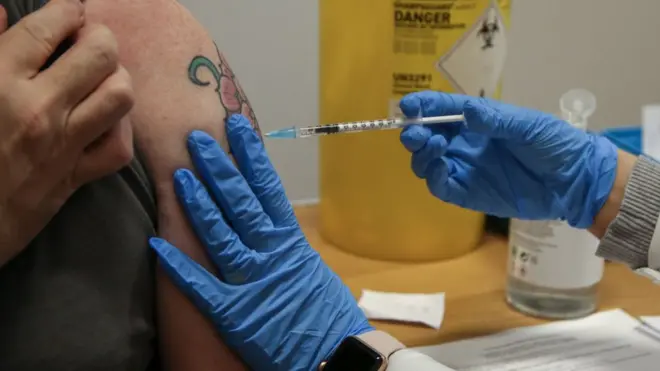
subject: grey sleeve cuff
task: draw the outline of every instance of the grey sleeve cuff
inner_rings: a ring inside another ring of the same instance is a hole
[[[648,266],[648,253],[660,212],[660,164],[645,156],[640,156],[634,168],[626,188],[623,201],[618,215],[610,225],[598,248],[597,255],[606,259],[624,263],[635,269]]]

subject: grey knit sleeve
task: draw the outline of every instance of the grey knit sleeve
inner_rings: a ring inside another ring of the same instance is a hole
[[[633,269],[648,267],[648,253],[660,212],[660,164],[649,157],[640,156],[636,163],[628,183],[626,187],[621,207],[617,216],[610,225],[604,237],[601,239],[597,254],[606,259],[627,264]]]

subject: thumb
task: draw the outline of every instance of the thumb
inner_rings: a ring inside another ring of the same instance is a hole
[[[464,114],[466,125],[469,130],[492,138],[501,139],[508,139],[518,135],[515,125],[510,125],[510,121],[503,117],[500,111],[490,105],[485,100],[481,99],[479,100],[469,100],[464,103]]]

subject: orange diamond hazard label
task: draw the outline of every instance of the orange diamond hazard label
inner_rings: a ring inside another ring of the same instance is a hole
[[[491,0],[490,5],[471,27],[437,63],[437,68],[451,83],[456,91],[467,95],[492,97],[495,93],[503,70],[507,49],[506,31],[502,14],[495,0]]]

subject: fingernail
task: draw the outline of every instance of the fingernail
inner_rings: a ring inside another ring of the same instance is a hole
[[[404,110],[408,110],[411,108],[417,108],[421,111],[421,102],[420,98],[415,95],[410,95],[403,97],[400,102],[400,107]]]
[[[227,128],[230,130],[234,130],[234,129],[246,126],[244,120],[250,122],[245,117],[239,114],[232,114],[227,122]]]
[[[169,265],[171,259],[176,258],[176,254],[177,252],[175,248],[165,240],[157,237],[153,237],[149,239],[149,244],[152,250],[159,256],[161,263],[165,264],[165,266]]]
[[[239,114],[232,114],[229,119],[229,121],[231,124],[235,124],[239,123],[243,116]]]
[[[174,173],[174,177],[176,181],[184,185],[188,183],[188,179],[187,174],[188,176],[189,171],[185,169],[177,169]]]
[[[193,183],[193,179],[194,175],[189,170],[185,169],[180,169],[175,171],[174,176],[174,186],[176,195],[184,200],[188,200],[190,194],[189,189]]]
[[[189,145],[194,145],[200,148],[204,148],[208,146],[213,144],[215,140],[210,135],[203,131],[197,130],[189,134],[188,141]]]
[[[149,239],[149,244],[152,249],[159,253],[159,255],[160,255],[166,251],[164,251],[165,247],[164,240],[161,239],[156,237],[153,237]]]

